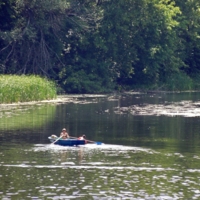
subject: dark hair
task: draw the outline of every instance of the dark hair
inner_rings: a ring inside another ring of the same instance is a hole
[[[82,135],[83,138],[86,138],[86,135]]]

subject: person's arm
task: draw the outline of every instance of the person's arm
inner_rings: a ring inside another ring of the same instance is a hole
[[[69,136],[68,132],[66,132],[67,138],[69,138]]]

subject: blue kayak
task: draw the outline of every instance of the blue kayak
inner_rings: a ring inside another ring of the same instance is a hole
[[[56,140],[59,138],[55,138],[49,137],[47,138],[49,139],[51,143],[56,142],[53,144],[64,146],[72,146],[85,145],[86,141],[85,140],[71,139],[62,139]]]

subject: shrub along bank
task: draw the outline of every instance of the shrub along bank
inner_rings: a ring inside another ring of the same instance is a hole
[[[41,77],[32,75],[28,76],[6,75],[0,75],[0,103],[8,103],[21,102],[38,101],[43,100],[52,99],[56,97],[56,87],[54,83],[53,82]]]

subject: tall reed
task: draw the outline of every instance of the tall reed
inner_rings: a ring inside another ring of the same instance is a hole
[[[56,87],[54,83],[50,81],[45,78],[42,78],[38,76],[32,75],[28,76],[22,75],[23,76],[11,75],[0,75],[0,103],[7,103],[22,102],[37,101],[49,99],[52,99],[56,97]]]

